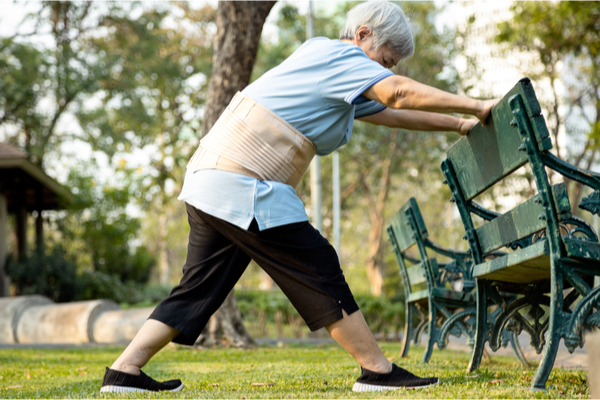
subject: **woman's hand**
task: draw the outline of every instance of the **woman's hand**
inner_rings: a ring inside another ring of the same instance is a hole
[[[486,125],[486,121],[492,109],[501,99],[494,99],[490,100],[484,100],[480,101],[481,103],[480,110],[476,116],[484,127]],[[461,118],[460,120],[458,133],[463,136],[467,134],[474,127],[478,121],[474,119],[465,119]]]
[[[458,133],[462,136],[463,136],[467,135],[471,128],[473,128],[479,121],[475,119],[468,119],[460,118],[459,125]]]
[[[490,100],[484,100],[480,101],[481,103],[480,110],[476,115],[484,127],[486,125],[486,121],[491,111],[491,109],[502,99],[494,99]]]

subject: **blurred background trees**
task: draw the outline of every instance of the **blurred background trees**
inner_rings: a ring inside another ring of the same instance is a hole
[[[182,2],[61,2],[40,2],[12,33],[0,38],[0,139],[28,152],[32,161],[70,188],[77,199],[66,211],[44,213],[47,229],[47,254],[32,254],[30,259],[9,267],[16,294],[42,293],[61,301],[99,297],[130,303],[150,299],[157,302],[178,280],[185,259],[188,229],[185,208],[176,200],[185,174],[185,165],[218,111],[207,107],[210,81],[216,67],[214,55],[218,12],[210,5]],[[596,2],[519,2],[506,9],[505,18],[486,22],[489,33],[476,26],[483,21],[466,8],[452,24],[440,23],[451,7],[432,2],[406,2],[400,4],[412,21],[416,43],[416,54],[396,67],[394,72],[451,92],[484,97],[497,97],[505,93],[480,90],[475,82],[489,83],[494,72],[479,51],[469,52],[469,43],[484,43],[505,59],[529,61],[515,67],[520,76],[530,76],[540,95],[557,155],[580,167],[595,169],[600,138],[599,7]],[[455,134],[392,130],[356,122],[351,142],[340,150],[342,212],[341,263],[353,292],[394,300],[402,296],[400,277],[384,230],[390,217],[410,196],[417,197],[432,237],[442,245],[464,249],[461,230],[439,168],[446,149],[459,137]],[[251,82],[289,56],[306,38],[306,7],[298,3],[279,2],[269,14],[254,63],[243,61],[240,65]],[[315,35],[337,38],[352,2],[319,3],[315,17]],[[329,156],[322,159],[324,235],[332,241],[331,174]],[[265,273],[252,264],[237,288],[257,289]],[[307,175],[296,190],[311,214],[309,180]],[[526,195],[528,189],[506,189],[513,196]],[[568,189],[580,197],[586,195],[572,182]]]
[[[547,113],[546,118],[551,125],[554,145],[556,154],[579,168],[590,169],[597,163],[600,137],[600,5],[596,2],[575,2],[569,1],[553,4],[549,7],[546,3],[524,2],[517,3],[511,8],[514,18],[499,25],[500,33],[495,40],[511,48],[532,52],[536,57],[536,61],[544,67],[530,74],[533,80],[548,79],[552,97],[546,104]],[[579,204],[582,196],[583,184],[565,179],[573,204]],[[563,130],[567,133],[564,141],[558,136]],[[578,215],[579,208],[574,207],[573,212]]]

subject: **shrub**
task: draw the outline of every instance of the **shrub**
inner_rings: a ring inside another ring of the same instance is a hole
[[[241,313],[245,320],[251,322],[259,322],[264,326],[267,322],[276,323],[279,331],[279,325],[285,323],[294,326],[298,325],[301,318],[285,295],[280,291],[241,290],[236,292],[236,300]],[[404,318],[404,302],[396,298],[389,300],[367,294],[354,295],[357,302],[370,328],[374,332],[385,333],[397,333],[401,331]]]
[[[118,278],[96,271],[85,271],[79,275],[82,289],[78,297],[81,300],[106,299],[112,300],[119,303],[128,301],[128,292],[126,287]]]
[[[41,255],[37,252],[20,262],[10,261],[7,266],[7,272],[15,286],[18,295],[26,295],[37,294],[46,296],[56,302],[65,302],[82,300],[107,299],[120,303],[133,304],[143,303],[148,305],[157,303],[166,297],[170,293],[170,288],[156,285],[152,286],[130,281],[123,282],[116,276],[97,271],[88,271],[78,272],[77,266],[67,258],[64,250],[59,246],[55,246],[49,254]],[[139,255],[142,259],[143,265],[145,256],[142,251]]]
[[[62,302],[71,301],[77,299],[82,287],[82,282],[78,279],[78,275],[76,265],[65,258],[63,249],[57,246],[47,255],[42,255],[36,252],[33,256],[18,262],[11,261],[7,266],[7,272],[17,289],[17,294],[22,295],[40,294],[48,297],[56,302]]]

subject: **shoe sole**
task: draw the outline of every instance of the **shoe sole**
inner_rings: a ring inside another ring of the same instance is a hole
[[[102,393],[115,393],[138,392],[150,392],[149,390],[141,388],[134,387],[120,386],[112,385],[108,385],[102,387],[100,391]],[[184,386],[183,383],[178,387],[173,389],[167,390],[162,390],[165,392],[177,392],[182,390]]]
[[[352,390],[354,392],[361,392],[384,391],[390,390],[411,389],[420,389],[433,386],[439,384],[439,378],[438,381],[434,383],[426,385],[418,386],[386,386],[374,385],[363,383],[359,383],[357,382],[353,385]]]

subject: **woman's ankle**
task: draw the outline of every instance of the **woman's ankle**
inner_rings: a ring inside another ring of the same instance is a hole
[[[115,362],[110,368],[110,369],[115,370],[133,375],[139,375],[140,373],[140,368],[137,366],[129,364],[119,362]]]
[[[367,369],[371,371],[379,373],[383,373],[383,374],[391,372],[392,368],[392,364],[386,359],[387,362],[370,363],[369,365],[363,365],[363,368]]]

